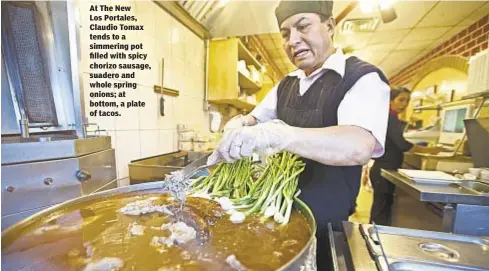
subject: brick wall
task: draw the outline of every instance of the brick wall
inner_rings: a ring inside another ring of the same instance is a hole
[[[429,61],[442,56],[454,55],[468,58],[478,53],[479,52],[488,48],[489,24],[489,14],[487,15],[460,32],[431,51],[418,59],[418,60],[402,70],[398,73],[390,78],[391,85],[398,86],[402,86],[408,84],[415,75],[419,68]]]

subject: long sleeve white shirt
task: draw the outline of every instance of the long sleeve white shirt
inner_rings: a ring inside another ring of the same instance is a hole
[[[389,109],[390,93],[390,86],[384,82],[376,72],[372,72],[364,75],[349,89],[340,104],[337,112],[338,120],[338,125],[348,125],[361,127],[371,132],[376,140],[376,145],[371,158],[379,157],[383,155],[384,151]],[[333,70],[343,77],[345,73],[346,57],[341,50],[336,50],[324,63],[321,68],[315,71],[311,75],[306,76],[303,70],[296,70],[287,76],[294,76],[300,78],[300,87],[299,91],[301,96],[305,94],[311,85],[327,70]],[[262,101],[250,114],[256,118],[259,122],[266,122],[277,118],[277,95],[278,83],[269,92]]]

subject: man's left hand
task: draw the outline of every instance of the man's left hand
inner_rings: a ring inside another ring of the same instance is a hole
[[[264,150],[269,155],[281,151],[289,144],[293,134],[293,128],[282,121],[278,120],[274,120],[272,121],[251,126],[247,126],[224,133],[223,138],[214,152],[209,159],[208,164],[209,164],[223,160],[227,162],[232,162],[242,158],[251,156],[254,152]]]

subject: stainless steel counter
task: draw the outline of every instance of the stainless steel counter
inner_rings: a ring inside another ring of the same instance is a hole
[[[343,222],[341,232],[329,232],[331,243],[330,247],[335,271],[351,271],[355,270],[370,271],[378,270],[385,271],[399,270],[406,271],[431,270],[458,271],[476,271],[489,270],[488,254],[489,248],[489,238],[437,232],[414,230],[410,229]]]
[[[53,137],[41,138],[15,139],[6,139],[2,138],[1,151],[1,161],[2,165],[41,161],[56,159],[71,158],[77,157],[105,150],[111,147],[111,140],[109,136],[97,136],[99,137],[77,138]]]
[[[111,146],[111,139],[107,136],[80,139],[67,137],[53,136],[46,141],[35,137],[19,140],[15,138],[2,138],[2,181],[1,200],[2,230],[22,219],[50,206],[61,203],[67,200],[98,191],[111,188],[117,185],[115,150]]]
[[[381,175],[388,180],[406,192],[411,196],[420,201],[427,202],[431,202],[461,204],[480,205],[489,206],[489,194],[485,195],[472,193],[467,190],[461,189],[459,185],[455,184],[447,184],[443,185],[439,184],[423,184],[417,183],[394,170],[382,170]]]
[[[487,187],[482,183],[478,183],[485,188],[479,191],[470,189],[469,185],[474,183],[470,183],[463,182],[459,184],[430,184],[418,183],[400,174],[396,171],[388,170],[382,170],[381,175],[386,179],[396,185],[396,191],[394,197],[392,216],[392,225],[398,227],[436,231],[441,231],[468,235],[489,236],[489,195],[484,189]]]

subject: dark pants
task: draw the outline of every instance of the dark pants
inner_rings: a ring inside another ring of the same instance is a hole
[[[370,178],[374,192],[373,202],[371,210],[370,223],[374,223],[380,225],[384,225],[388,226],[391,225],[391,219],[393,200],[395,188],[395,185],[390,182],[381,176],[380,172],[381,170],[381,166],[374,164],[370,171]]]

